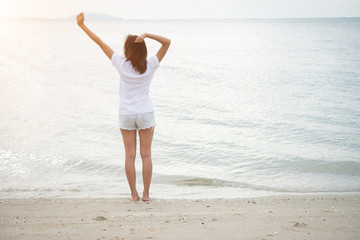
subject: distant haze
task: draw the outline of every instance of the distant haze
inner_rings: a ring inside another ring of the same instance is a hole
[[[108,14],[104,14],[90,13],[84,13],[87,20],[122,20],[122,18],[113,16]],[[74,14],[70,16],[66,19],[72,19],[70,20],[76,19],[77,14]]]
[[[8,17],[12,18],[15,17],[58,18],[66,18],[71,15],[74,15],[80,12],[93,12],[110,15],[126,19],[186,19],[221,18],[291,18],[356,17],[360,17],[360,0],[263,0],[187,0],[177,1],[155,0],[139,0],[135,1],[113,0],[105,0],[101,1],[95,0],[64,0],[60,1],[50,0],[0,0],[0,18]]]

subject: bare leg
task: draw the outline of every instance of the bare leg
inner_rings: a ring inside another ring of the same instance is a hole
[[[142,169],[143,179],[144,189],[142,199],[144,201],[149,201],[149,191],[152,175],[152,164],[151,151],[151,147],[154,131],[154,127],[152,127],[147,129],[141,130],[139,130],[140,144],[140,153],[142,160],[143,166],[142,164]]]
[[[126,130],[120,129],[121,131],[124,144],[125,148],[125,170],[130,189],[131,191],[132,201],[138,201],[139,197],[136,188],[136,173],[135,168],[136,146],[136,130]]]

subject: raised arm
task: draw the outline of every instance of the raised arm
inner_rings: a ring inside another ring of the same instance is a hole
[[[112,56],[114,52],[108,45],[104,42],[84,24],[84,15],[85,14],[81,13],[77,15],[76,20],[77,18],[77,23],[82,30],[98,45],[100,46],[100,47],[109,59],[111,60]]]
[[[143,41],[146,37],[153,39],[161,43],[162,45],[156,54],[159,61],[160,63],[161,61],[165,55],[166,54],[171,42],[171,40],[165,37],[149,33],[144,33],[135,40],[135,42],[139,42]]]

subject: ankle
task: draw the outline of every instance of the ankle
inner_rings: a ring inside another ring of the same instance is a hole
[[[133,196],[137,196],[138,194],[139,193],[135,190],[136,191],[131,191],[131,195]]]

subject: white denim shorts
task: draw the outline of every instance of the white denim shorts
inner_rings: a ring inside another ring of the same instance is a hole
[[[136,114],[128,115],[119,115],[119,125],[120,129],[131,130],[139,130],[149,128],[155,126],[156,126],[155,121],[155,116],[154,112],[149,112],[145,113]]]

